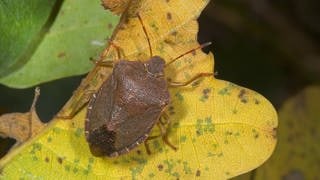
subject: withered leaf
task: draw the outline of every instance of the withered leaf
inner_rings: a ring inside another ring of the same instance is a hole
[[[35,109],[36,102],[40,94],[40,90],[41,89],[37,88],[35,90],[35,94],[34,99],[29,112],[23,113],[10,113],[0,116],[0,136],[13,138],[19,143],[25,142],[27,140],[35,135],[44,128],[45,124],[41,122],[36,112],[36,107]]]

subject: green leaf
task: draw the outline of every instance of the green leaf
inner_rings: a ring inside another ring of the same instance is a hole
[[[70,76],[83,74],[89,71],[92,65],[88,58],[97,56],[99,52],[101,52],[105,46],[107,39],[113,30],[118,21],[118,17],[111,15],[111,13],[104,10],[97,1],[77,0],[79,1],[65,0],[60,10],[56,20],[51,28],[37,48],[32,56],[24,66],[16,71],[0,79],[0,82],[8,86],[19,88],[24,88],[48,81]]]
[[[51,1],[34,0],[30,1],[24,0],[16,1],[6,0],[2,0],[0,3],[0,59],[0,78],[19,68],[23,65],[29,60],[27,58],[28,50],[31,51],[41,37],[39,35],[41,31],[49,17],[53,7],[54,7],[56,1],[53,0]]]

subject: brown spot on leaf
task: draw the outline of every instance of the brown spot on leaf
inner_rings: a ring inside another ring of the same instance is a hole
[[[141,151],[139,150],[137,150],[137,154],[140,155],[141,155]]]
[[[243,97],[246,92],[246,90],[242,89],[241,89],[239,94],[238,97]]]
[[[175,114],[174,107],[173,106],[169,106],[168,110],[170,115],[171,115]]]
[[[194,50],[190,53],[194,56],[196,56],[196,51]]]
[[[244,89],[241,89],[238,96],[240,98],[244,96],[246,92]]]
[[[208,99],[209,98],[209,94],[211,91],[211,89],[209,88],[205,88],[207,89],[203,89],[202,94],[203,94],[200,100],[203,101]]]
[[[248,101],[247,96],[246,98],[246,93],[247,93],[245,89],[241,89],[238,95],[238,97],[239,97],[241,102],[243,103],[247,103]]]
[[[172,15],[169,11],[167,14],[167,18],[168,20],[172,20]]]
[[[243,103],[247,103],[248,102],[247,99],[241,99],[242,104]]]
[[[211,89],[209,88],[205,88],[207,89],[203,89],[203,93],[204,95],[208,95],[211,91]]]
[[[275,139],[277,139],[277,128],[273,128],[272,133],[272,137]]]
[[[166,39],[163,41],[167,44],[171,45],[175,45],[176,43],[173,41],[169,39]]]
[[[178,34],[177,31],[173,31],[171,34],[172,36],[176,36]]]
[[[158,165],[158,170],[161,171],[163,170],[163,165],[161,164]]]
[[[66,56],[66,53],[64,52],[60,52],[57,56],[58,58],[62,58]]]
[[[47,163],[49,162],[49,158],[47,156],[45,159],[46,164]]]
[[[113,24],[109,23],[108,26],[108,28],[109,30],[113,28]]]
[[[255,103],[256,105],[260,104],[260,101],[257,99],[255,99]]]
[[[201,171],[199,170],[196,171],[196,176],[200,177],[199,176],[201,175]]]
[[[59,164],[62,164],[63,162],[63,158],[62,157],[58,157],[57,160]]]

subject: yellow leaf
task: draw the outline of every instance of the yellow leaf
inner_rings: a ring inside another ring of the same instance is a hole
[[[256,179],[320,179],[319,172],[320,166],[319,162],[320,158],[319,130],[320,126],[320,113],[319,109],[320,95],[320,86],[312,86],[314,87],[309,87],[295,96],[287,100],[279,112],[280,126],[279,143],[273,155],[267,163],[259,168],[256,173]]]
[[[277,125],[277,115],[271,104],[262,96],[250,90],[222,80],[218,80],[212,77],[204,77],[188,86],[170,89],[171,102],[166,111],[170,118],[172,126],[169,130],[169,140],[179,148],[175,152],[158,139],[152,140],[147,143],[151,146],[152,155],[147,155],[143,145],[133,150],[128,154],[115,158],[97,158],[92,156],[84,137],[84,123],[86,108],[82,109],[71,121],[55,119],[43,133],[6,157],[0,163],[2,170],[2,176],[13,178],[27,177],[34,178],[55,179],[58,173],[60,179],[98,179],[112,178],[135,179],[189,179],[197,177],[204,179],[224,179],[233,177],[255,168],[264,162],[271,154],[275,146],[275,129]],[[147,40],[136,14],[140,14],[151,42],[153,54],[163,57],[167,62],[176,57],[199,46],[196,37],[198,27],[196,19],[209,0],[183,0],[159,1],[145,0],[137,10],[124,15],[112,39],[113,44],[107,52],[105,60],[113,60],[118,58],[116,46],[120,48],[121,58],[131,60],[147,60],[150,56]],[[200,72],[213,72],[213,54],[207,55],[198,50],[186,55],[171,65],[165,70],[166,76],[173,81],[184,82]],[[112,69],[97,66],[88,76],[68,103],[63,109],[61,113],[67,115],[73,112],[86,102],[85,97],[89,89],[97,89]],[[151,134],[160,134],[156,127]]]
[[[173,96],[172,103],[173,108],[169,108],[173,125],[170,131],[169,139],[179,148],[176,152],[169,148],[159,139],[149,143],[152,148],[152,155],[147,155],[143,146],[126,155],[116,158],[96,158],[91,155],[84,137],[83,127],[85,111],[80,112],[73,121],[65,121],[57,120],[51,124],[49,128],[35,140],[20,150],[19,154],[13,155],[8,160],[4,159],[1,163],[3,176],[14,178],[26,177],[43,178],[55,178],[56,173],[62,178],[79,178],[114,177],[143,178],[154,177],[160,178],[172,177],[191,178],[197,175],[205,178],[226,179],[253,169],[265,161],[271,153],[275,145],[274,132],[276,115],[270,104],[261,96],[251,91],[221,80],[205,79],[199,86],[184,90],[178,89],[170,91]],[[245,101],[238,95],[245,91]]]

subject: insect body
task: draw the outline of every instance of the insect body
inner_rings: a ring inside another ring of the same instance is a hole
[[[147,139],[151,130],[155,124],[159,124],[159,120],[165,108],[170,103],[170,97],[168,89],[169,85],[177,87],[186,85],[200,77],[214,75],[211,73],[201,73],[192,78],[188,81],[183,83],[168,83],[164,77],[164,68],[176,60],[185,55],[210,44],[206,43],[181,55],[167,63],[159,56],[152,56],[152,50],[147,32],[144,26],[141,17],[137,14],[144,32],[148,41],[151,58],[144,62],[138,61],[118,60],[113,66],[113,72],[109,77],[102,85],[98,92],[93,94],[88,106],[87,116],[85,122],[85,135],[91,151],[94,156],[107,156],[114,157],[126,153]],[[159,125],[162,137],[165,143],[174,149],[176,149],[167,139],[163,126]],[[101,65],[105,64],[101,61]]]
[[[154,125],[157,123],[163,110],[168,104],[170,99],[166,81],[164,78],[164,68],[165,62],[160,56],[154,56],[145,62],[121,60],[115,63],[113,71],[107,80],[103,84],[98,92],[94,94],[89,103],[87,117],[85,125],[86,133],[86,138],[89,144],[92,154],[96,156],[116,156],[127,152],[141,143],[145,141]]]

